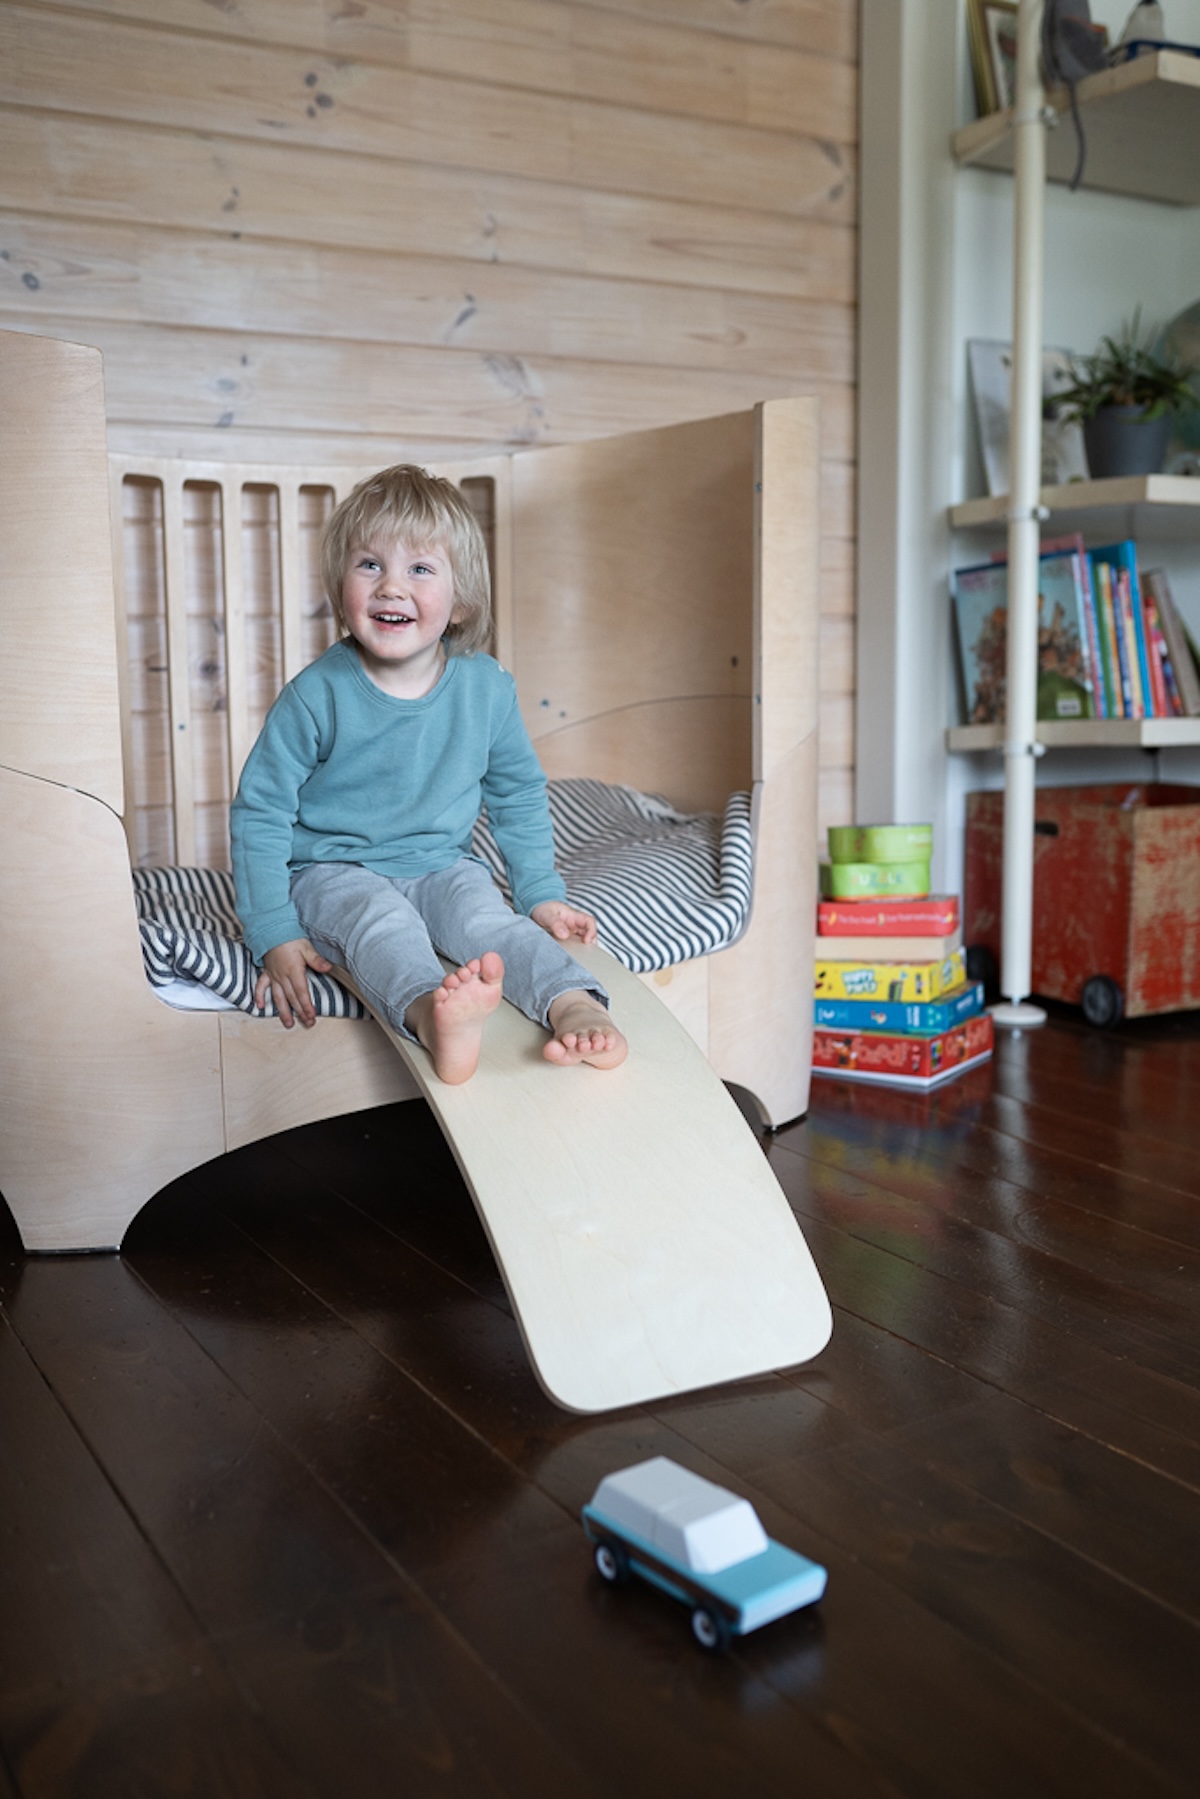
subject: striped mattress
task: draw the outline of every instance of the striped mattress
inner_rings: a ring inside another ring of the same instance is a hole
[[[723,814],[681,814],[660,797],[592,780],[568,779],[548,783],[557,859],[572,902],[596,916],[600,944],[633,972],[649,972],[727,947],[740,937],[749,922],[753,877],[751,798],[743,792],[730,797]],[[252,1000],[257,970],[243,940],[234,904],[232,876],[226,871],[189,868],[147,868],[132,874],[146,974],[156,989],[176,988],[179,982],[196,983],[220,1002],[260,1016],[275,1013],[272,1000],[261,1013]],[[365,1008],[331,977],[311,973],[310,982],[317,1014],[328,1017],[361,1017]],[[503,863],[484,816],[476,827],[472,848],[507,894]]]

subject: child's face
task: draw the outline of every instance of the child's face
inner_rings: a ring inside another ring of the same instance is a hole
[[[347,628],[359,646],[368,673],[383,688],[408,695],[424,693],[437,682],[443,663],[441,639],[456,615],[452,566],[442,546],[414,546],[396,538],[352,546],[342,585],[342,607]]]

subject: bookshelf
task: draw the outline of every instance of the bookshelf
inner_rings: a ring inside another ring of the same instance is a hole
[[[1087,138],[1087,160],[1083,187],[1187,207],[1200,204],[1200,57],[1162,50],[1086,77],[1075,88]],[[1014,167],[1013,108],[980,118],[954,132],[951,145],[957,162],[1011,172]],[[1046,179],[1066,183],[1072,178],[1078,149],[1065,88],[1046,93],[1057,124],[1046,136]]]
[[[1109,516],[1130,521],[1116,536],[1138,537],[1151,519],[1153,535],[1200,540],[1200,482],[1161,475],[1130,482],[1090,482],[1039,491],[1044,183],[1071,181],[1079,151],[1065,90],[1043,91],[1039,66],[1040,0],[1018,0],[1016,107],[967,124],[951,135],[952,154],[959,164],[1010,171],[1015,175],[1012,450],[1012,495],[970,501],[949,510],[950,525],[961,531],[1007,528],[1009,588],[1008,726],[952,727],[945,736],[948,750],[965,753],[1000,747],[1005,758],[1001,987],[1007,1002],[997,1010],[998,1023],[1037,1023],[1045,1014],[1025,1003],[1030,981],[1033,899],[1032,825],[1037,754],[1044,748],[1148,748],[1200,744],[1200,719],[1036,721],[1038,544],[1043,523],[1052,535],[1075,530],[1109,535]],[[1200,58],[1163,49],[1085,78],[1075,89],[1088,149],[1082,184],[1089,189],[1182,207],[1200,206]]]
[[[1048,512],[1047,533],[1089,531],[1104,538],[1139,537],[1200,539],[1200,478],[1157,474],[1041,488],[1040,503]],[[1035,740],[1047,749],[1141,748],[1146,750],[1200,745],[1200,717],[1143,719],[1103,719],[1037,722]],[[952,528],[963,531],[1001,529],[1007,519],[1008,496],[995,495],[960,503],[949,510]],[[945,736],[948,750],[958,753],[973,753],[1001,747],[1005,736],[1003,725],[950,726]]]

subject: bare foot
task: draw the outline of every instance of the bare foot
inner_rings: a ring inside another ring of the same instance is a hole
[[[471,1078],[478,1064],[484,1024],[502,1000],[503,962],[496,952],[488,952],[445,977],[441,987],[421,996],[409,1007],[405,1020],[431,1055],[438,1078],[448,1084],[460,1084]]]
[[[553,1036],[542,1051],[546,1059],[563,1066],[584,1062],[602,1069],[614,1068],[624,1061],[628,1052],[627,1041],[614,1024],[606,1008],[588,994],[578,990],[572,990],[553,1001],[548,1012]]]

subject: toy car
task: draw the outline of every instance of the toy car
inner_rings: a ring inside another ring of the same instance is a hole
[[[691,1607],[691,1628],[698,1642],[707,1650],[725,1649],[733,1636],[745,1634],[787,1613],[817,1603],[826,1589],[827,1569],[768,1538],[750,1502],[661,1456],[604,1477],[582,1513],[585,1532],[594,1544],[594,1563],[603,1580],[620,1585],[634,1573]]]

